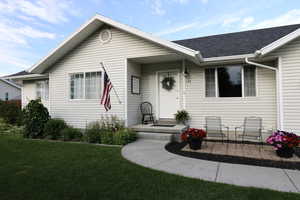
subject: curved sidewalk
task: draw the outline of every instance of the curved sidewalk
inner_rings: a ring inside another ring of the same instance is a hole
[[[245,165],[233,164],[203,160],[180,156],[169,152],[165,150],[165,145],[168,143],[164,141],[144,140],[141,139],[133,143],[127,145],[122,148],[122,156],[128,160],[137,164],[150,168],[170,173],[188,177],[217,182],[237,185],[271,189],[280,191],[291,192],[300,192],[300,171],[275,168],[264,167]]]

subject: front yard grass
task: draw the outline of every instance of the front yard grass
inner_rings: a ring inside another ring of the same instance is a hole
[[[0,135],[0,200],[26,199],[51,200],[68,199],[72,200],[79,199],[99,199],[103,200],[108,199],[163,199],[182,200],[203,199],[207,200],[212,199],[225,200],[229,199],[244,200],[248,199],[263,200],[269,199],[276,200],[282,199],[287,200],[291,200],[300,199],[300,195],[291,193],[285,193],[261,189],[241,187],[204,181],[182,177],[148,169],[129,162],[122,158],[119,147],[109,147],[86,144],[80,144],[34,140],[29,140],[14,136]]]

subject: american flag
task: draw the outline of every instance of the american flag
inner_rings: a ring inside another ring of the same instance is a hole
[[[111,109],[110,92],[113,86],[109,78],[107,73],[106,72],[105,70],[104,77],[104,85],[103,92],[101,100],[101,104],[104,105],[105,110],[107,111]]]

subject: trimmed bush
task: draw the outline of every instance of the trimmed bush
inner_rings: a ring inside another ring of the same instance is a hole
[[[48,110],[41,102],[39,98],[38,100],[31,100],[27,106],[23,109],[23,121],[25,126],[24,137],[31,138],[42,138],[43,136],[44,127],[47,122],[50,118]]]
[[[44,136],[50,139],[54,139],[55,140],[61,138],[62,135],[61,132],[63,129],[67,128],[67,124],[66,123],[63,119],[53,118],[48,120],[44,127]]]
[[[5,122],[10,124],[17,125],[21,125],[22,123],[22,113],[20,105],[18,104],[14,101],[10,102],[10,101],[5,102],[0,100],[0,118],[4,119]]]
[[[61,131],[61,135],[63,136],[64,141],[80,141],[82,137],[83,136],[81,131],[78,129],[71,127],[67,127],[65,128]]]
[[[120,145],[125,145],[134,141],[137,139],[136,133],[133,130],[125,128],[123,129],[122,129],[118,131],[113,134],[113,144]]]

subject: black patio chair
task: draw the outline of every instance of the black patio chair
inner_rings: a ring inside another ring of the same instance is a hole
[[[140,104],[140,108],[142,116],[142,124],[146,124],[146,123],[150,122],[154,123],[154,119],[152,109],[152,104],[149,102],[144,102]],[[148,120],[145,119],[148,117]]]

